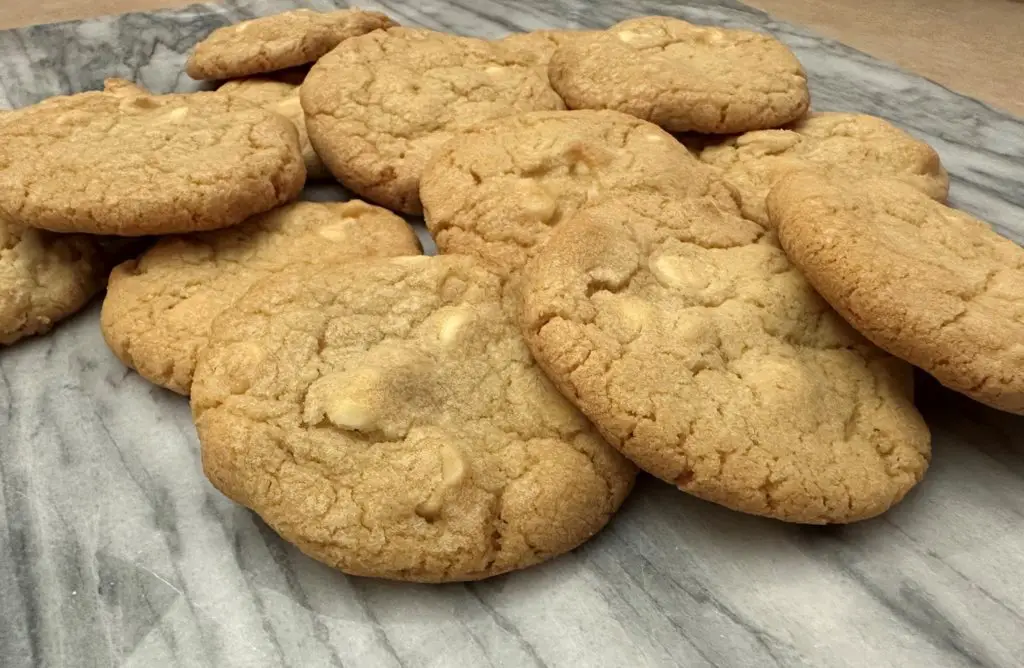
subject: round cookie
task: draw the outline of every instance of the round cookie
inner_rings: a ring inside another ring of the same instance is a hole
[[[827,112],[812,114],[782,129],[749,132],[703,148],[699,153],[701,160],[724,170],[724,175],[739,191],[744,215],[768,225],[765,199],[772,186],[788,173],[804,169],[853,178],[890,176],[912,185],[936,200],[945,201],[949,186],[949,178],[933,148],[880,118],[862,114]]]
[[[296,197],[304,184],[305,173],[294,127],[278,115],[215,93],[155,96],[95,92],[55,98],[0,116],[0,216],[34,227],[56,231],[134,236],[196,231],[230,226]]]
[[[552,386],[535,365],[519,333],[502,308],[500,282],[469,257],[418,257],[329,266],[315,272],[301,267],[256,285],[218,320],[196,372],[192,401],[206,475],[225,495],[257,512],[270,526],[309,555],[349,574],[426,582],[473,580],[532,565],[576,547],[604,526],[629,492],[636,472]]]
[[[771,191],[766,206],[787,253],[817,289],[852,325],[881,347],[930,373],[946,386],[992,407],[1024,415],[1024,249],[993,231],[989,226],[965,213],[944,206],[902,182],[880,179],[830,179],[810,173],[787,176]]]
[[[330,174],[309,142],[304,116],[299,97],[299,85],[267,77],[251,77],[226,82],[219,88],[218,92],[248,101],[285,117],[295,125],[308,179],[318,179],[329,178]]]
[[[196,45],[186,64],[186,72],[191,78],[203,80],[230,79],[277,71],[314,62],[347,39],[379,29],[383,29],[396,25],[389,17],[378,12],[350,9],[327,12],[319,12],[307,9],[298,9],[219,28]]]
[[[654,125],[615,111],[555,111],[524,114],[482,123],[462,133],[439,149],[424,173],[420,190],[426,222],[441,252],[470,254],[482,259],[503,277],[514,274],[558,225],[580,208],[604,198],[639,192],[657,192],[684,196],[691,188],[690,168],[705,169],[670,135]]]
[[[552,55],[549,66],[550,82],[571,109],[615,109],[648,120],[674,132],[734,133],[776,127],[800,118],[810,105],[806,77],[798,60],[786,46],[769,35],[747,31],[699,26],[668,17],[642,17],[621,22],[608,29],[565,42]]]
[[[414,255],[421,252],[414,232],[403,220],[383,209],[357,201],[338,203],[297,202],[261,215],[230,229],[187,236],[163,238],[140,258],[121,264],[112,272],[101,315],[101,328],[108,345],[122,362],[153,383],[185,395],[189,393],[197,357],[205,345],[213,320],[257,281],[299,263],[341,263],[368,256]]]
[[[449,35],[426,30],[395,28],[349,39],[314,65],[300,91],[311,143],[332,173],[352,191],[397,211],[418,214],[421,210],[418,189],[423,168],[436,149],[459,131],[482,121],[529,111],[563,109],[565,105],[549,85],[544,69],[511,50],[484,40]]]
[[[58,235],[13,224],[0,217],[0,345],[8,345],[22,338],[49,331],[56,322],[76,312],[103,288],[106,271],[109,267],[103,260],[102,253],[91,238],[79,235]]]
[[[625,455],[647,471],[689,493],[739,511],[802,523],[842,523],[873,517],[895,504],[923,477],[931,453],[928,429],[912,403],[912,369],[862,339],[818,296],[764,227],[739,217],[738,206],[712,188],[713,180],[707,177],[708,195],[674,199],[646,196],[615,200],[584,210],[558,228],[523,272],[519,321],[533,355],[555,383]]]

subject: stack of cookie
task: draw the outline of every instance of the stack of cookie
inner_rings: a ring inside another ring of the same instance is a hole
[[[0,299],[0,343],[40,332],[83,305],[103,285],[106,266],[96,235],[162,235],[151,249],[112,270],[100,320],[105,337],[117,357],[153,383],[191,397],[206,476],[226,495],[260,514],[281,535],[315,558],[352,574],[421,581],[471,580],[522,568],[574,548],[603,528],[631,490],[637,467],[710,502],[780,520],[818,524],[857,521],[886,511],[922,479],[930,456],[929,431],[913,405],[911,362],[955,389],[995,407],[1024,414],[1024,251],[972,218],[944,206],[949,180],[933,149],[880,119],[849,113],[810,113],[806,77],[792,52],[770,36],[651,17],[627,20],[603,31],[541,31],[490,41],[401,27],[377,12],[301,10],[221,28],[196,47],[186,71],[217,86],[212,92],[155,96],[125,80],[0,116],[0,278],[9,294]],[[294,202],[307,179],[332,177],[369,202]],[[441,256],[424,257],[412,228],[394,213],[422,215]]]

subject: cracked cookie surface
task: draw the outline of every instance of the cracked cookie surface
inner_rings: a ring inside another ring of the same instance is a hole
[[[448,35],[427,30],[396,28],[349,39],[314,65],[300,91],[311,142],[331,172],[352,191],[394,210],[420,214],[419,183],[424,166],[436,150],[457,132],[482,121],[530,111],[564,109],[564,103],[549,85],[544,68],[511,50],[484,40]]]
[[[47,332],[59,321],[83,307],[103,286],[107,265],[93,239],[80,235],[59,235],[14,224],[0,218],[0,345],[7,345],[25,337]]]
[[[802,523],[841,523],[872,517],[894,505],[922,478],[930,456],[929,430],[912,404],[912,369],[862,339],[826,304],[788,260],[770,231],[740,217],[737,204],[708,190],[708,195],[677,199],[641,197],[611,201],[583,211],[557,229],[523,272],[519,322],[535,358],[563,393],[574,401],[615,446],[642,468],[694,495],[744,512]]]
[[[674,137],[652,124],[615,111],[560,111],[530,113],[483,123],[465,131],[441,148],[425,170],[420,189],[426,222],[441,252],[470,254],[479,257],[505,278],[516,273],[556,227],[579,209],[605,198],[640,192],[657,192],[684,195],[691,189],[690,168],[704,169]]]
[[[880,118],[861,114],[826,112],[816,113],[778,130],[752,131],[700,149],[699,156],[702,161],[722,169],[726,179],[740,190],[743,214],[767,226],[769,222],[764,201],[771,187],[787,174],[806,169],[831,175],[855,178],[890,176],[912,185],[936,200],[945,201],[949,187],[949,177],[932,147]]]
[[[305,173],[294,127],[278,115],[215,93],[155,96],[94,92],[52,99],[0,116],[0,217],[51,231],[133,236],[187,232],[230,226],[296,197],[304,184]]]
[[[769,35],[754,32],[699,26],[668,17],[644,17],[623,21],[606,30],[565,42],[553,53],[549,66],[550,82],[569,107],[576,109],[614,109],[648,120],[674,132],[734,133],[776,127],[800,118],[810,105],[806,77],[798,60],[786,46]]]
[[[596,31],[574,30],[537,30],[527,32],[513,33],[495,41],[498,46],[516,51],[518,58],[546,67],[555,51],[558,47],[579,36],[592,34]]]
[[[299,9],[223,27],[216,30],[196,45],[186,65],[186,73],[194,79],[207,80],[229,79],[277,71],[314,62],[346,39],[396,25],[390,18],[381,13],[353,8],[327,12]]]
[[[259,513],[276,531],[311,556],[350,574],[419,581],[475,580],[530,565],[574,548],[602,528],[630,491],[636,469],[599,437],[586,419],[554,389],[535,364],[502,305],[499,280],[469,257],[419,257],[330,266],[317,271],[300,268],[257,284],[215,323],[210,343],[197,368],[192,398],[206,475],[224,494]]]
[[[230,229],[185,236],[165,238],[136,260],[123,263],[112,272],[101,315],[101,328],[108,345],[122,362],[153,383],[184,395],[189,393],[197,357],[207,341],[213,320],[257,281],[299,263],[342,263],[369,256],[415,255],[421,252],[414,232],[402,219],[383,209],[357,201],[338,203],[297,202],[268,212]]]
[[[969,214],[942,205],[903,183],[878,179],[850,182],[805,174],[786,177],[770,193],[767,208],[786,251],[822,295],[858,329],[879,346],[925,370],[948,387],[996,408],[1024,415],[1024,250]]]
[[[293,123],[298,133],[300,147],[308,179],[321,179],[330,177],[330,173],[324,165],[310,143],[306,127],[305,118],[299,97],[299,85],[289,82],[267,77],[251,77],[226,82],[217,89],[218,93],[229,95],[251,102],[268,110],[282,115]]]

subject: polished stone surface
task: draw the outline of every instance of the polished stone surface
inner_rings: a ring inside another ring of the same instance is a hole
[[[186,400],[149,385],[117,362],[101,340],[95,306],[50,334],[0,351],[0,666],[478,666],[1024,666],[1024,420],[984,408],[921,379],[918,401],[934,433],[934,462],[928,477],[900,506],[878,519],[847,527],[800,527],[742,515],[693,499],[648,478],[605,532],[574,553],[527,571],[471,585],[421,586],[348,578],[300,555],[247,511],[229,502],[204,480]],[[864,111],[891,119],[935,145],[953,177],[952,202],[991,221],[1001,233],[1024,242],[1024,123],[862,54],[728,0],[677,2],[586,0],[410,0],[362,5],[382,9],[402,22],[485,37],[540,27],[600,27],[634,14],[673,14],[692,21],[772,31],[794,47],[810,74],[815,108]],[[292,0],[264,0],[0,32],[0,106],[21,106],[53,94],[98,88],[105,76],[127,76],[159,92],[193,87],[180,68],[191,44],[220,24],[293,6]]]

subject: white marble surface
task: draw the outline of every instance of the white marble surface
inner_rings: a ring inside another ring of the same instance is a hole
[[[609,528],[579,551],[532,570],[472,585],[418,586],[348,578],[308,559],[281,541],[253,515],[225,499],[203,479],[186,401],[149,385],[117,363],[102,343],[95,306],[45,337],[0,351],[0,666],[487,666],[1024,666],[1024,419],[997,413],[943,390],[922,377],[918,401],[934,433],[934,461],[927,479],[899,506],[882,518],[847,527],[801,527],[735,514],[646,479]],[[409,0],[366,4],[389,12],[403,22],[482,36],[541,27],[599,27],[633,14],[664,13],[702,22],[770,30],[791,44],[808,68],[816,108],[866,111],[889,118],[935,144],[953,177],[953,200],[1020,242],[1024,231],[1024,123],[832,42],[731,2]],[[192,86],[180,71],[185,52],[200,36],[228,21],[291,6],[291,0],[266,0],[0,32],[0,105],[19,106],[56,93],[98,88],[104,76],[126,75],[160,92]]]

